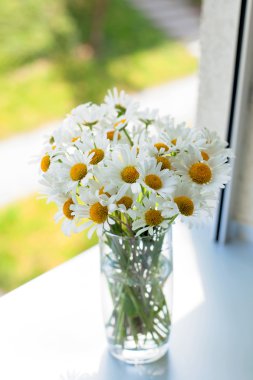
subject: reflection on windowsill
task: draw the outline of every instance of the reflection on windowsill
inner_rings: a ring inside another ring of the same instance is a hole
[[[188,227],[182,224],[178,224],[173,230],[174,264],[174,290],[173,313],[173,323],[177,322],[205,301],[203,286],[197,262],[196,253],[191,234],[191,232]],[[187,240],[187,247],[185,243]]]
[[[143,379],[156,380],[166,380],[169,372],[169,355],[166,355],[158,361],[153,363],[142,365],[128,365],[124,363],[119,361],[111,356],[107,350],[105,350],[100,363],[99,367],[96,371],[88,372],[83,373],[75,371],[68,371],[64,374],[62,374],[59,380],[93,380],[97,379],[112,380],[116,379],[127,380],[139,380]]]

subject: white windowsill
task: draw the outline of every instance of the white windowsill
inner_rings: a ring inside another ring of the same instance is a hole
[[[158,362],[150,365],[134,367],[120,363],[111,357],[106,349],[100,303],[99,280],[99,265],[98,248],[95,247],[12,292],[0,298],[0,380],[58,380],[62,379],[75,380],[74,373],[84,375],[79,380],[145,380],[252,380],[253,372],[253,299],[252,295],[253,283],[253,250],[251,245],[239,242],[223,247],[210,242],[211,231],[201,229],[190,232],[184,225],[178,225],[174,229],[174,321],[169,354]]]

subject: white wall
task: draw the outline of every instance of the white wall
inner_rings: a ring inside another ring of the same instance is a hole
[[[202,12],[201,35],[201,57],[199,74],[200,78],[199,95],[196,126],[200,127],[204,126],[217,131],[224,137],[227,126],[230,103],[230,98],[234,66],[234,60],[237,38],[237,32],[241,0],[204,0]]]

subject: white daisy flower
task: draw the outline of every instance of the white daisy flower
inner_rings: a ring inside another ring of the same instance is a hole
[[[89,229],[88,238],[92,238],[91,237],[96,230],[97,235],[100,237],[104,230],[110,231],[110,225],[115,223],[109,214],[115,210],[115,206],[112,201],[110,197],[99,197],[86,189],[80,187],[80,198],[83,203],[81,204],[76,204],[72,206],[73,214],[78,218],[82,218],[89,219],[80,227],[83,229]]]
[[[108,110],[113,109],[117,111],[118,115],[122,115],[126,114],[127,111],[132,113],[132,114],[136,113],[139,106],[139,104],[133,100],[130,96],[126,94],[123,90],[119,92],[116,88],[113,88],[113,90],[108,90],[107,94],[105,97],[104,102],[109,108],[110,109]]]
[[[90,164],[91,156],[89,156],[89,152],[83,153],[76,149],[70,154],[66,154],[65,156],[61,156],[61,165],[57,169],[60,181],[64,183],[67,191],[75,190],[79,184],[80,185],[85,186],[90,178],[92,177],[91,165]]]
[[[132,111],[126,110],[125,115],[119,115],[111,113],[110,115],[102,120],[100,124],[100,129],[104,135],[106,133],[106,138],[111,141],[115,141],[122,144],[132,144],[132,131],[133,127],[138,121]],[[116,140],[114,139],[115,135],[117,136]]]
[[[102,137],[102,139],[106,140],[111,144],[109,145],[114,146],[120,144],[129,144],[129,142],[124,132],[120,131],[119,130],[114,128],[113,124],[107,123],[102,123],[102,125],[99,125],[96,130],[97,134],[98,135]]]
[[[155,156],[159,155],[168,154],[170,149],[170,147],[164,142],[160,140],[162,139],[156,139],[156,141],[152,144],[154,145],[150,145],[151,155],[151,156]]]
[[[147,127],[152,124],[158,118],[159,114],[159,113],[158,109],[147,109],[149,108],[142,110],[138,111],[138,119]]]
[[[197,138],[198,136],[197,143],[199,149],[200,149],[203,160],[207,161],[211,158],[219,156],[223,156],[227,158],[233,158],[234,156],[232,152],[232,150],[227,148],[228,143],[220,138],[216,131],[209,131],[208,129],[204,128],[199,131]]]
[[[72,208],[75,203],[73,199],[70,194],[69,195],[63,196],[63,195],[58,197],[55,201],[58,207],[58,211],[55,216],[54,218],[57,223],[62,220],[62,227],[61,225],[62,230],[65,235],[70,236],[72,232],[76,233],[82,230],[82,223],[80,226],[80,218],[74,216],[73,210]]]
[[[131,132],[132,140],[135,146],[140,147],[138,148],[145,146],[143,145],[147,144],[147,140],[149,140],[149,136],[148,131],[144,124],[140,122],[136,122],[132,127]]]
[[[65,146],[72,143],[76,139],[80,136],[81,132],[81,129],[79,125],[74,121],[70,115],[68,115],[63,121],[61,125],[55,129],[55,130],[51,135],[49,139],[49,141],[52,145],[53,146],[58,147]]]
[[[40,154],[32,156],[32,159],[28,162],[31,164],[37,164],[39,167],[39,174],[46,173],[49,169],[51,162],[51,154],[52,150],[50,146],[45,146],[47,147],[44,147]]]
[[[113,126],[115,130],[116,129],[120,131],[127,127],[128,125],[128,128],[135,124],[138,120],[136,113],[133,109],[129,108],[131,109],[126,109],[125,113],[123,114],[114,113],[112,112],[105,117],[102,121],[101,123],[104,127]]]
[[[46,134],[45,136],[44,134],[43,141],[43,151],[47,150],[48,151],[55,150],[56,146],[55,140],[54,139],[52,135],[53,134]]]
[[[29,163],[35,163],[39,164],[39,172],[40,174],[44,173],[48,171],[52,160],[52,156],[55,156],[57,153],[57,147],[52,136],[48,135],[44,136],[44,146],[40,153],[41,154],[33,155],[31,161],[30,159]]]
[[[131,148],[130,146],[126,145],[118,145],[112,153],[111,159],[105,162],[107,166],[105,169],[103,175],[104,179],[102,181],[106,183],[105,190],[109,192],[112,187],[116,186],[119,188],[119,192],[120,196],[123,196],[129,188],[134,193],[140,192],[140,184],[137,182],[140,177],[140,163],[141,159],[137,153],[137,148],[135,147]]]
[[[219,156],[217,157],[211,158],[207,161],[203,160],[203,158],[200,151],[192,146],[187,147],[187,152],[183,152],[178,155],[175,160],[174,163],[175,168],[178,175],[182,176],[182,180],[185,180],[196,186],[200,186],[205,188],[205,191],[216,191],[220,188],[224,188],[224,185],[229,181],[230,177],[230,166],[227,162],[227,158]]]
[[[186,146],[193,143],[195,139],[195,130],[192,129],[188,127],[187,128],[185,123],[182,123],[177,125],[171,126],[163,125],[163,120],[161,120],[159,125],[159,121],[157,124],[158,129],[160,124],[161,131],[160,134],[162,140],[170,149],[170,151],[178,151],[184,150]]]
[[[93,178],[88,181],[86,187],[79,189],[79,191],[82,195],[84,192],[84,194],[88,191],[93,194],[103,203],[103,201],[107,202],[107,199],[113,196],[115,197],[117,192],[117,188],[116,187],[112,189],[111,189],[110,193],[106,192],[104,186],[104,184],[100,181],[96,175]],[[95,171],[94,171],[93,174],[97,172]]]
[[[163,142],[162,143],[161,139],[156,139],[154,143],[150,144],[149,142],[148,145],[145,141],[143,144],[143,148],[146,152],[146,155],[151,158],[151,157],[155,159],[157,163],[157,164],[161,163],[161,170],[165,169],[172,170],[173,168],[173,163],[174,157],[171,155],[169,146]]]
[[[141,177],[140,181],[141,185],[153,193],[158,194],[164,197],[169,196],[173,191],[175,187],[177,182],[175,178],[168,169],[162,169],[162,164],[160,161],[157,165],[157,160],[150,158],[152,159],[147,160],[143,162],[140,168]]]
[[[77,124],[85,126],[92,127],[97,124],[98,124],[100,120],[104,117],[105,113],[105,108],[103,105],[99,106],[95,104],[90,103],[86,103],[78,106],[71,111],[71,116],[72,118]]]
[[[115,209],[117,210],[124,213],[128,210],[132,208],[132,207],[136,201],[138,196],[138,194],[132,192],[131,189],[128,189],[124,194],[122,197],[122,193],[119,192],[112,196],[112,202],[114,202],[117,208]]]
[[[171,197],[171,201],[175,203],[178,210],[178,214],[181,221],[186,223],[190,226],[199,224],[209,221],[212,209],[210,204],[208,204],[206,195],[204,196],[200,188],[193,186],[189,186],[189,183],[179,182],[173,193]],[[210,194],[208,199],[213,200],[214,199],[214,195]],[[166,209],[166,202],[165,207]]]
[[[80,138],[78,142],[76,142],[76,145],[80,151],[84,152],[88,152],[88,154],[90,158],[90,165],[96,165],[103,161],[108,151],[110,146],[109,141],[99,134],[95,136],[91,133],[84,133]]]
[[[61,180],[57,173],[59,173],[60,164],[58,163],[54,163],[56,164],[52,164],[55,166],[55,170],[51,170],[44,173],[39,181],[39,183],[41,186],[40,190],[41,198],[47,198],[47,203],[52,202],[52,201],[56,202],[60,195],[61,196],[65,196],[67,192],[66,193],[66,188],[64,183]]]
[[[164,207],[165,201],[161,199],[158,200],[156,196],[153,193],[149,198],[145,197],[141,203],[135,203],[135,209],[128,210],[128,213],[131,217],[134,220],[132,224],[132,228],[134,231],[137,230],[136,237],[147,231],[151,235],[153,235],[155,229],[160,227],[166,230],[169,226],[172,218],[178,212],[173,202],[166,201],[166,208]],[[168,207],[170,202],[171,208]]]

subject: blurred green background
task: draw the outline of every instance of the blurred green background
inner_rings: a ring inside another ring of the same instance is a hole
[[[154,27],[141,13],[130,7],[129,3],[123,0],[0,0],[0,84],[1,88],[0,107],[0,138],[4,139],[19,133],[37,128],[48,122],[61,119],[71,108],[87,101],[101,102],[107,89],[115,86],[133,92],[190,74],[196,71],[198,61],[188,51],[182,43],[165,35]],[[53,217],[56,209],[33,195],[0,209],[0,288],[3,292],[13,289],[21,284],[73,256],[95,243],[95,240],[88,241],[85,233],[67,239],[62,233],[59,226],[54,224]]]
[[[1,119],[0,137],[6,137],[18,132],[34,128],[45,122],[62,117],[67,111],[81,102],[90,100],[96,102],[101,101],[107,89],[116,86],[131,92],[191,73],[196,69],[196,59],[190,55],[181,43],[171,39],[156,29],[141,14],[129,7],[124,0],[22,0],[0,0],[0,38],[1,42],[0,83],[3,96],[0,99]],[[102,10],[98,11],[99,3],[103,4]]]

